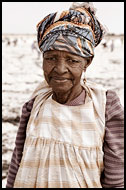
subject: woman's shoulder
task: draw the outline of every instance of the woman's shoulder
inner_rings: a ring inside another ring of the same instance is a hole
[[[119,116],[117,117],[122,117],[123,113],[124,109],[123,111],[123,106],[122,106],[118,93],[113,90],[107,90],[106,93],[106,116],[107,120],[116,116],[116,117]]]
[[[110,89],[109,89],[106,91],[107,97],[111,97],[111,98],[115,96],[118,96],[116,92],[114,91],[116,90]]]
[[[119,96],[116,91],[115,91],[111,89],[110,89],[106,91],[106,104],[110,104],[109,105],[113,104],[117,102],[120,102],[120,100]]]
[[[33,105],[33,104],[35,100],[35,98],[33,98],[28,101],[24,103],[22,110],[24,112],[31,112]]]

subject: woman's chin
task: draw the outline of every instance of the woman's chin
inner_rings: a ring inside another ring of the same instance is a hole
[[[59,93],[66,93],[73,87],[69,88],[71,87],[69,86],[62,85],[64,86],[60,86],[52,87],[52,89],[53,91]]]
[[[63,79],[65,80],[51,80],[50,82],[50,86],[51,86],[53,91],[56,92],[54,91],[59,92],[66,92],[70,90],[73,86],[73,84],[71,80]]]

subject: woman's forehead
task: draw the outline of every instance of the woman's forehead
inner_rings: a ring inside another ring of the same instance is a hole
[[[56,50],[50,50],[48,51],[47,51],[42,55],[46,56],[47,54],[47,56],[51,55],[56,56],[67,57],[65,56],[69,57],[67,56],[71,57],[74,57],[80,59],[84,59],[84,58],[76,54],[71,53],[66,51]]]

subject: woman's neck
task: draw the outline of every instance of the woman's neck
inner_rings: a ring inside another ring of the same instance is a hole
[[[68,103],[80,95],[83,90],[82,86],[80,85],[78,86],[74,86],[74,88],[71,88],[69,91],[65,92],[53,92],[53,97],[52,98],[56,101],[62,104]]]

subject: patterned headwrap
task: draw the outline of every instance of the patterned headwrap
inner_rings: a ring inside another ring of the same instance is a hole
[[[94,56],[94,47],[96,47],[100,42],[102,38],[105,33],[105,29],[100,23],[96,17],[95,14],[96,10],[91,2],[80,3],[73,3],[69,10],[65,11],[61,13],[56,12],[48,15],[42,21],[38,23],[37,28],[37,35],[38,45],[40,49],[40,51],[44,52],[48,50],[60,50],[65,51],[76,54],[85,58]]]

